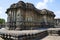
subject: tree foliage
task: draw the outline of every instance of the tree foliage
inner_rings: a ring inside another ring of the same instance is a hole
[[[5,20],[4,19],[0,19],[0,24],[6,23],[5,22]]]

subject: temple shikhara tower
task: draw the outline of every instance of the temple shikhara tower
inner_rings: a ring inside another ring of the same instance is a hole
[[[15,3],[10,6],[10,8],[8,8],[6,12],[8,16],[7,20],[8,24],[7,26],[8,26],[10,30],[20,30],[33,29],[46,28],[54,27],[54,19],[55,15],[54,12],[51,11],[46,9],[41,9],[43,10],[38,9],[31,3],[25,3],[22,1],[18,1],[20,2]]]

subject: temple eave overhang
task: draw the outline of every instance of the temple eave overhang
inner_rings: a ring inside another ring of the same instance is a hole
[[[29,3],[25,3],[22,1],[17,2],[19,3],[15,3],[10,6],[11,7],[7,9],[6,13],[8,13],[10,9],[11,10],[15,10],[16,8],[16,10],[20,8],[20,9],[27,10],[32,10],[36,12],[38,14],[45,15],[49,15],[55,17],[55,16],[54,12],[50,11],[46,9],[38,10],[40,9],[35,8],[35,6],[33,4]],[[45,13],[40,13],[43,12]]]

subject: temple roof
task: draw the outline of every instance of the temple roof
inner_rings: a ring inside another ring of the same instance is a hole
[[[19,3],[15,3],[10,6],[10,8],[14,8],[21,7],[25,7],[26,6],[24,2],[22,1],[17,2]]]
[[[26,8],[30,8],[33,9],[35,8],[33,4],[31,3],[26,3]]]
[[[35,8],[33,4],[31,3],[25,3],[22,1],[17,2],[19,3],[15,3],[10,6],[10,8],[15,8],[20,7],[27,8],[31,8],[29,9]]]
[[[42,9],[41,13],[43,14],[47,14],[50,15],[55,16],[54,12],[51,11],[46,9]]]
[[[31,3],[25,3],[22,1],[18,1],[20,2],[15,3],[10,6],[11,7],[7,9],[6,14],[9,10],[17,8],[27,9],[30,9],[35,11],[40,14],[46,14],[50,15],[55,16],[54,12],[50,11],[46,9],[38,10],[40,9],[35,8],[35,6]]]

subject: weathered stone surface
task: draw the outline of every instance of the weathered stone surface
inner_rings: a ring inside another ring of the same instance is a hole
[[[3,40],[5,39],[2,39],[0,36],[0,40]]]
[[[8,8],[6,12],[8,15],[8,20],[10,21],[8,21],[10,28],[15,30],[18,26],[19,29],[35,29],[43,27],[42,28],[46,27],[44,28],[54,27],[54,20],[53,22],[55,15],[52,11],[45,9],[40,10],[36,8],[35,7],[32,3],[26,3],[22,1],[17,2],[19,3],[12,4],[10,8]]]
[[[16,40],[34,40],[38,39],[39,40],[47,36],[48,34],[46,30],[27,30],[19,31],[9,30],[5,30],[5,31],[1,29],[0,30],[1,30],[0,33],[1,37],[4,39],[9,40],[13,40],[11,39]]]
[[[48,36],[42,39],[40,40],[60,40],[60,36]]]

